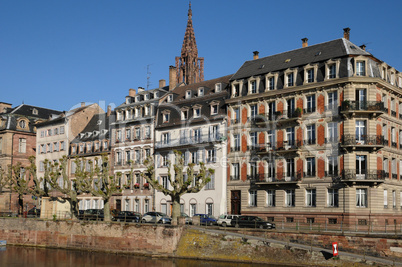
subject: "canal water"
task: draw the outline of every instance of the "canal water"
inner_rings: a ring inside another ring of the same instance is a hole
[[[219,262],[200,260],[168,259],[154,259],[150,257],[145,257],[117,254],[110,254],[106,253],[56,249],[49,249],[29,247],[12,246],[0,247],[0,267],[18,267],[22,266],[35,267],[89,267],[96,266],[105,267],[124,266],[147,267],[204,267],[208,266],[227,267],[246,267],[269,266],[279,266],[277,265],[250,264],[229,262]]]

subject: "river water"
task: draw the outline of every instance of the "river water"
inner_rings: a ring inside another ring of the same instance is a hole
[[[147,267],[202,267],[206,266],[229,267],[246,267],[269,266],[275,265],[251,264],[228,262],[219,262],[199,260],[169,259],[154,259],[150,257],[143,257],[127,255],[70,250],[56,249],[49,249],[29,247],[7,246],[0,249],[0,267],[18,267],[22,266],[37,267],[87,267],[96,266],[105,267],[124,266]]]

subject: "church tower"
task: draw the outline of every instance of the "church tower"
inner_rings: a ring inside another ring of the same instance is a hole
[[[204,58],[199,58],[198,53],[192,21],[191,1],[189,5],[188,15],[188,19],[187,26],[181,51],[181,56],[176,58],[177,84],[184,82],[187,85],[200,82],[204,80],[204,76],[203,72],[204,68]]]

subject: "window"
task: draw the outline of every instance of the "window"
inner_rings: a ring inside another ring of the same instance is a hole
[[[167,98],[167,102],[172,102],[173,100],[173,95],[168,95]]]
[[[267,206],[270,207],[275,207],[275,190],[271,189],[269,190],[267,190]]]
[[[240,178],[240,168],[239,163],[234,163],[232,164],[233,168],[233,176],[231,177],[233,181],[234,180],[239,180]]]
[[[355,93],[355,98],[357,102],[357,104],[356,108],[360,110],[367,110],[367,94],[366,89],[357,89]]]
[[[233,136],[234,138],[234,151],[240,151],[240,135],[237,134]]]
[[[213,125],[209,127],[209,140],[211,141],[215,141],[219,140],[219,125]]]
[[[257,132],[251,132],[250,135],[250,145],[253,147],[257,147],[257,142],[258,144],[257,139]]]
[[[167,204],[161,204],[161,212],[165,214],[167,214]]]
[[[181,113],[181,119],[183,120],[187,120],[188,118],[188,110],[182,110]]]
[[[314,69],[308,69],[307,72],[307,76],[306,78],[308,83],[310,83],[314,82]]]
[[[26,121],[24,120],[20,120],[19,123],[19,127],[23,129],[27,128],[26,127]]]
[[[268,80],[268,89],[270,90],[274,90],[275,88],[275,77],[269,77]]]
[[[306,159],[306,172],[307,170],[306,175],[308,177],[314,177],[315,175],[315,157],[309,157],[307,158]]]
[[[316,142],[315,125],[313,124],[314,125],[309,125],[306,127],[307,133],[307,144],[312,145],[310,144],[315,144]]]
[[[339,196],[338,189],[328,189],[328,207],[338,207],[339,205]]]
[[[365,65],[365,61],[357,61],[356,64],[356,75],[359,76],[365,76],[366,74]]]
[[[250,94],[254,94],[257,93],[257,84],[255,80],[249,82],[251,83],[249,84],[250,88],[249,92]]]
[[[191,217],[195,215],[196,214],[197,214],[196,204],[190,204],[190,215],[189,216]]]
[[[168,176],[161,176],[162,184],[163,188],[168,189],[169,187],[169,183]]]
[[[194,129],[193,132],[193,141],[197,143],[199,143],[201,140],[201,128],[196,128],[198,129]]]
[[[362,120],[356,120],[355,125],[356,123],[356,143],[359,143],[364,144],[365,139],[366,135],[366,121]]]
[[[294,86],[294,73],[292,72],[288,74],[287,73],[286,79],[287,77],[287,81],[286,83],[288,87],[293,86]]]
[[[47,136],[52,136],[52,129],[48,129],[47,132]]]
[[[311,113],[316,111],[316,100],[315,95],[311,95],[307,96],[307,106],[306,113]]]
[[[45,162],[41,161],[39,163],[39,170],[40,172],[44,172],[45,170],[44,163]]]
[[[367,156],[365,155],[356,155],[356,179],[365,179],[366,172],[366,168]]]
[[[294,177],[295,171],[294,171],[295,169],[294,158],[287,158],[286,161],[286,179],[292,179]]]
[[[191,163],[196,164],[198,164],[198,151],[192,151],[191,154]]]
[[[295,207],[295,190],[293,189],[288,189],[290,190],[285,190],[285,206],[288,207]]]
[[[191,91],[186,91],[186,99],[190,99],[191,97]]]
[[[54,129],[54,134],[57,135],[59,134],[59,129],[57,128]]]
[[[328,78],[331,79],[336,78],[336,64],[332,64],[328,66]]]
[[[61,126],[60,129],[60,134],[64,134],[64,126]]]
[[[205,190],[211,190],[215,189],[215,177],[213,173],[210,177],[211,180],[205,185]]]
[[[150,139],[151,137],[151,127],[149,126],[145,126],[145,139]]]
[[[211,149],[207,150],[207,162],[216,162],[216,150],[214,149]]]
[[[268,143],[268,147],[271,149],[275,147],[275,131],[273,130],[269,130],[267,131]]]
[[[216,84],[215,85],[215,90],[216,94],[217,92],[221,92],[222,90],[222,84],[220,83]]]
[[[392,201],[393,209],[396,209],[396,192],[394,189],[392,192]]]
[[[206,210],[208,215],[211,216],[213,215],[213,203],[207,203],[206,206]]]
[[[295,99],[293,98],[291,98],[287,100],[287,113],[288,117],[293,117],[293,115],[295,112]]]
[[[145,213],[149,212],[149,201],[150,200],[146,199],[144,201],[144,211]]]
[[[234,123],[238,123],[240,120],[240,112],[239,108],[235,108],[234,111],[234,119],[235,119]]]
[[[275,117],[276,113],[276,105],[274,100],[273,102],[269,102],[268,105],[268,119],[272,121],[276,119]]]
[[[218,104],[214,104],[212,105],[211,106],[211,115],[214,115],[218,114],[219,106]]]
[[[384,189],[383,193],[384,191],[384,207],[385,209],[388,208],[388,196],[387,191],[388,193],[387,189]]]
[[[165,123],[169,122],[169,118],[170,116],[169,115],[171,114],[167,113],[164,113],[163,116],[163,123]]]
[[[55,152],[59,151],[59,147],[58,142],[54,142],[53,145],[53,151],[55,151]],[[88,151],[90,151],[89,149]]]
[[[286,129],[286,137],[287,145],[289,146],[293,146],[295,143],[295,134],[294,127],[289,127],[287,128]]]
[[[329,92],[328,95],[328,110],[333,110],[337,109],[338,105],[338,98],[337,100],[338,95],[336,91],[332,92]]]
[[[130,129],[126,129],[125,131],[126,135],[126,139],[129,140],[131,139],[131,130]]]
[[[332,177],[338,175],[338,163],[337,156],[328,156],[328,171],[327,176],[331,176]]]
[[[329,122],[328,125],[328,137],[327,141],[330,143],[338,142],[338,136],[337,122]]]
[[[257,105],[250,105],[250,114],[251,118],[255,118],[253,117],[257,116]]]
[[[24,138],[19,138],[19,153],[26,153],[26,139]]]
[[[196,107],[198,108],[194,108],[194,116],[193,114],[194,118],[199,118],[201,115],[201,107]]]
[[[168,154],[163,155],[161,156],[162,158],[161,166],[165,167],[168,166]]]
[[[309,207],[315,207],[316,205],[316,189],[306,189],[306,206]]]
[[[356,191],[356,207],[367,207],[367,189],[363,188],[357,188]]]
[[[119,150],[117,153],[116,151],[116,161],[117,165],[121,165],[122,163],[122,154]]]
[[[64,151],[65,149],[65,142],[64,141],[60,141],[60,151]]]
[[[249,193],[249,206],[252,207],[256,207],[257,205],[257,190],[250,190]]]
[[[116,137],[117,141],[121,141],[122,139],[122,135],[121,130],[117,130],[117,134]]]
[[[204,94],[204,89],[203,88],[199,88],[198,91],[198,96],[203,96]]]

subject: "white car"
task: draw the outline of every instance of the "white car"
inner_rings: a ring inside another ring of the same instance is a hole
[[[155,223],[170,224],[172,219],[165,214],[160,212],[147,212],[149,213],[145,213],[141,221],[143,223]]]
[[[230,226],[234,226],[234,224],[232,224],[232,220],[234,220],[240,216],[241,215],[223,214],[225,215],[220,215],[217,221],[217,223],[218,225],[223,227]]]

